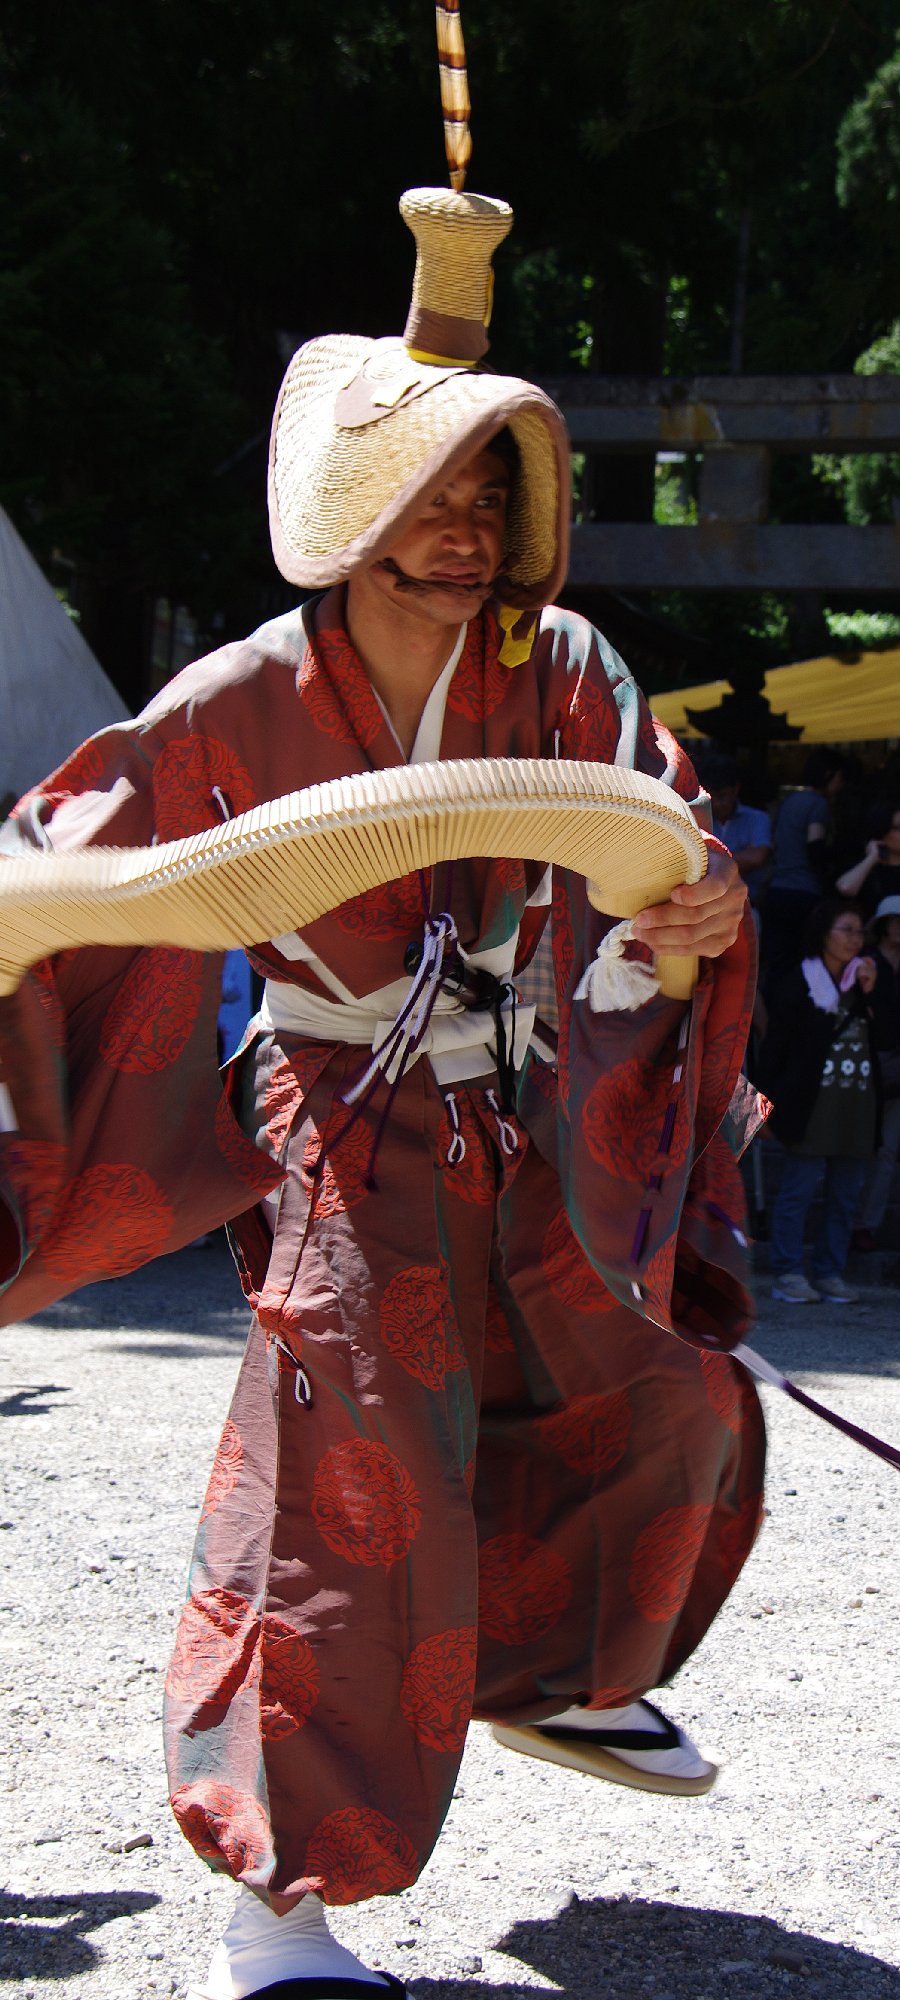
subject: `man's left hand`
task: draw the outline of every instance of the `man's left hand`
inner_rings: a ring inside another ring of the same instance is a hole
[[[714,958],[729,948],[736,940],[747,899],[747,891],[732,857],[709,844],[707,873],[701,881],[675,888],[669,901],[643,910],[634,920],[634,936],[656,953]]]

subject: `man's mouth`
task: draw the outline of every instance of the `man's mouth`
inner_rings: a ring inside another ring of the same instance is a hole
[[[485,578],[481,571],[470,569],[462,570],[446,569],[431,573],[423,578],[415,578],[405,573],[391,557],[385,557],[380,566],[392,576],[398,589],[410,591],[425,591],[436,590],[451,593],[475,593],[486,598],[493,586],[493,579]]]
[[[480,570],[470,568],[466,569],[448,567],[431,572],[428,580],[443,586],[465,589],[480,588],[485,580],[483,574]]]

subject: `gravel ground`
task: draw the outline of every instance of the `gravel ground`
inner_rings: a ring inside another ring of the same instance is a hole
[[[760,2000],[793,1991],[832,2000],[897,2000],[900,1995],[900,1716],[897,1706],[896,1474],[777,1395],[771,1395],[770,1520],[740,1584],[703,1647],[663,1700],[667,1710],[726,1759],[719,1785],[705,1801],[655,1799],[510,1755],[474,1726],[445,1833],[423,1879],[406,1894],[337,1914],[334,1928],[368,1960],[402,1975],[419,2000],[474,2000],[488,1989],[508,2000],[536,1989],[607,2000]],[[160,1742],[161,1689],[203,1487],[240,1355],[246,1316],[222,1239],[123,1280],[88,1289],[29,1325],[0,1332],[0,1403],[6,1440],[0,1677],[10,1753],[0,1781],[0,1985],[16,1985],[17,2000],[135,2000],[181,1993],[205,1965],[234,1893],[196,1863],[168,1815]],[[757,1343],[771,1359],[867,1427],[900,1439],[900,1294],[882,1287],[857,1308],[777,1308],[763,1295]]]

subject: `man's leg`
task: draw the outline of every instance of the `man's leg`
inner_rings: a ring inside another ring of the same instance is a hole
[[[200,1854],[282,1912],[311,1895],[339,1904],[401,1889],[416,1879],[436,1840],[449,1805],[470,1715],[476,1655],[477,1555],[470,1491],[478,1405],[466,1345],[477,1321],[474,1362],[479,1364],[494,1199],[437,1217],[435,1163],[444,1104],[421,1068],[399,1091],[377,1165],[378,1193],[364,1184],[372,1130],[361,1124],[312,1172],[335,1083],[326,1077],[311,1089],[291,1152],[295,1166],[282,1207],[270,1269],[255,1326],[204,1509],[191,1586],[168,1683],[169,1756],[175,1814]],[[256,1909],[246,1904],[221,1982],[203,1989],[223,2000],[248,1928],[252,1947],[233,1993],[258,1991],[268,1962]],[[288,1919],[291,1976],[322,1971],[318,1916]]]
[[[477,1713],[510,1728],[556,1722],[570,1709],[625,1710],[673,1673],[698,1643],[727,1595],[752,1544],[760,1515],[764,1436],[758,1401],[746,1374],[722,1355],[703,1355],[616,1304],[592,1270],[566,1223],[554,1174],[531,1148],[504,1205],[494,1265],[493,1333],[489,1322],[475,1499],[482,1553]],[[662,1741],[662,1776],[678,1777],[680,1744]],[[619,1721],[652,1731],[653,1716],[604,1718],[604,1731]],[[647,1751],[621,1745],[640,1760]]]
[[[813,1254],[815,1281],[821,1280],[826,1291],[833,1288],[832,1281],[842,1280],[848,1256],[851,1236],[866,1172],[866,1161],[830,1157],[826,1163],[823,1210]],[[845,1297],[851,1298],[850,1288],[845,1288]]]
[[[788,1296],[790,1288],[780,1281],[795,1277],[802,1278],[804,1253],[804,1233],[808,1212],[824,1172],[824,1163],[821,1159],[787,1152],[783,1160],[782,1173],[772,1212],[770,1227],[770,1248],[772,1269],[775,1277],[775,1291],[778,1296]]]

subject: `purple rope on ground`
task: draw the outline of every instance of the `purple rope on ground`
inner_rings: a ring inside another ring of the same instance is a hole
[[[782,1378],[782,1387],[791,1398],[894,1468],[900,1471],[900,1449],[881,1440],[821,1404],[787,1378]]]
[[[731,1352],[732,1360],[739,1362],[760,1379],[782,1390],[793,1400],[894,1468],[900,1471],[900,1449],[887,1443],[824,1406],[792,1382],[753,1349],[741,1342]]]

